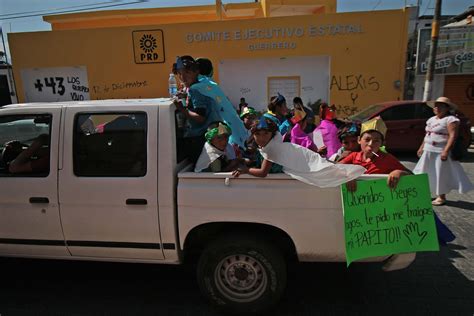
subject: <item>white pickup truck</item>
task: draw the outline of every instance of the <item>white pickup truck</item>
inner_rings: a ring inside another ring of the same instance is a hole
[[[197,261],[197,277],[201,290],[214,304],[235,311],[261,311],[276,303],[286,287],[286,264],[291,261],[322,262],[345,262],[342,207],[339,188],[322,189],[299,182],[284,174],[274,174],[261,179],[246,175],[233,179],[229,173],[193,173],[190,164],[177,153],[177,143],[181,132],[176,121],[175,108],[168,98],[145,100],[119,100],[24,104],[6,106],[0,110],[0,256],[39,258],[177,264]],[[31,148],[39,135],[47,135],[49,140],[38,145],[35,152]],[[25,164],[21,172],[14,171],[10,166],[21,163]],[[373,258],[378,262],[386,258]]]

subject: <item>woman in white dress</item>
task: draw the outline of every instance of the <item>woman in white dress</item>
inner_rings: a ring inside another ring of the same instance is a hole
[[[435,116],[431,117],[426,123],[426,136],[418,151],[419,160],[413,171],[415,174],[428,173],[431,192],[438,196],[431,203],[436,206],[444,205],[446,202],[446,194],[452,190],[456,190],[462,194],[474,188],[459,162],[454,160],[450,157],[450,153],[458,134],[460,120],[450,113],[458,107],[446,97],[441,97],[434,101],[427,102],[433,109]]]

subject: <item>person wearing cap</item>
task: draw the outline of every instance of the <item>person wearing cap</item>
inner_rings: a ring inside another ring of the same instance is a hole
[[[258,113],[257,112],[253,107],[249,107],[247,106],[245,107],[244,107],[240,115],[240,119],[243,121],[245,127],[249,132],[254,122],[257,118]]]
[[[278,93],[277,96],[273,96],[270,98],[270,102],[267,107],[268,111],[263,114],[264,117],[271,120],[277,127],[279,132],[283,136],[291,130],[291,123],[287,120],[286,115],[288,114],[288,110],[286,100],[282,94]]]
[[[445,97],[440,97],[434,101],[427,102],[427,104],[433,107],[434,116],[429,119],[426,123],[426,135],[418,151],[419,160],[414,169],[414,174],[427,173],[429,177],[430,187],[431,192],[437,196],[432,202],[433,205],[438,206],[446,204],[446,194],[452,190],[456,190],[460,193],[466,193],[474,188],[459,162],[451,158],[450,154],[458,134],[460,120],[452,114],[457,108],[456,104],[452,103],[451,100]]]
[[[212,79],[213,71],[212,62],[206,58],[200,58],[194,62],[198,71],[197,81],[193,86],[193,91],[189,91],[192,93],[195,92],[202,96],[204,96],[211,104],[212,109],[218,113],[219,119],[225,122],[232,130],[232,134],[229,139],[229,143],[239,146],[239,147],[244,149],[247,132],[234,107],[217,83]]]
[[[220,116],[216,109],[215,101],[211,98],[202,94],[196,87],[199,82],[198,78],[199,74],[199,67],[195,60],[190,56],[182,56],[177,58],[176,64],[172,68],[177,74],[180,81],[184,84],[186,91],[179,91],[174,101],[176,108],[186,117],[186,125],[182,141],[179,145],[179,151],[181,152],[194,163],[198,158],[205,141],[204,135],[211,122],[217,121],[221,120]],[[180,100],[186,97],[186,106],[184,106]]]
[[[283,173],[283,167],[276,163],[274,163],[269,160],[263,158],[263,157],[258,150],[256,153],[256,160],[254,166],[251,168],[244,166],[238,168],[237,170],[233,171],[233,176],[237,177],[242,174],[248,174],[252,175],[256,177],[266,177],[270,173]],[[252,135],[256,144],[258,148],[262,148],[266,146],[275,136],[277,132],[277,127],[275,123],[271,120],[262,116],[260,119],[255,121],[251,129]]]
[[[244,107],[240,116],[240,117],[243,122],[248,134],[245,143],[245,147],[243,150],[234,145],[234,148],[239,158],[240,157],[246,159],[250,162],[251,161],[255,161],[256,157],[256,153],[257,149],[251,132],[251,129],[256,119],[257,119],[258,113],[254,108],[250,107]]]
[[[337,162],[348,156],[351,152],[360,152],[360,146],[358,142],[358,137],[360,133],[359,129],[356,124],[352,123],[353,124],[347,125],[340,129],[338,133],[338,137],[342,145],[340,149],[328,159],[331,161]]]
[[[334,106],[330,106],[326,103],[322,103],[320,107],[319,113],[321,121],[319,125],[316,129],[321,132],[323,139],[324,144],[327,146],[327,156],[330,157],[335,153],[341,148],[341,143],[338,137],[338,128],[335,123],[336,116],[336,110]]]
[[[229,126],[223,122],[214,122],[209,126],[205,135],[206,140],[194,170],[196,172],[226,172],[231,171],[237,168],[239,164],[239,160],[236,157],[233,147],[228,142],[230,136],[232,132]]]
[[[323,146],[319,149],[314,142],[311,136],[305,132],[306,128],[308,124],[308,116],[306,112],[295,107],[293,118],[292,116],[291,121],[294,125],[291,131],[291,143],[293,143],[309,149],[321,155],[325,155],[327,151],[326,146]]]
[[[380,148],[382,146],[387,130],[386,125],[380,117],[377,117],[363,123],[361,127],[361,132],[358,143],[361,145],[361,151],[357,152],[353,152],[339,162],[341,164],[352,164],[359,165],[365,168],[366,170],[365,174],[388,174],[387,184],[391,189],[396,187],[401,176],[411,174],[411,172],[405,167],[392,155],[381,151]],[[349,191],[356,191],[356,181],[347,182],[347,187]]]
[[[294,110],[298,109],[303,111],[306,113],[306,117],[307,121],[306,127],[304,130],[306,134],[309,134],[313,132],[316,126],[315,123],[315,114],[312,109],[303,105],[303,100],[299,97],[294,97],[293,100],[293,113],[294,115]]]

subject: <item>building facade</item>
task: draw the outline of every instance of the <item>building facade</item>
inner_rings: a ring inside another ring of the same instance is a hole
[[[249,104],[260,110],[265,109],[270,96],[280,92],[290,99],[299,95],[306,104],[320,100],[335,104],[341,116],[347,116],[371,104],[403,98],[403,93],[410,9],[348,13],[336,13],[336,0],[262,0],[256,3],[222,5],[218,0],[215,5],[209,6],[110,11],[50,16],[43,18],[52,24],[52,31],[10,34],[9,39],[19,102],[123,98],[151,98],[168,96],[168,77],[177,56],[184,55],[209,58],[214,63],[214,76],[235,107],[244,96]]]
[[[459,106],[459,110],[463,112],[472,121],[474,121],[474,25],[472,22],[472,16],[474,13],[474,6],[460,15],[452,18],[450,23],[441,28],[439,36],[433,84],[433,93],[432,98],[434,99],[440,96],[446,96]],[[419,36],[415,85],[415,98],[422,99],[426,74],[431,35],[431,28],[422,28],[419,32]]]

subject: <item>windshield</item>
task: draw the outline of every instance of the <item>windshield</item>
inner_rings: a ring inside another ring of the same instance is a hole
[[[375,113],[384,108],[384,105],[380,104],[377,104],[370,106],[355,114],[351,116],[349,116],[349,119],[353,121],[357,121],[362,122],[366,120]]]

